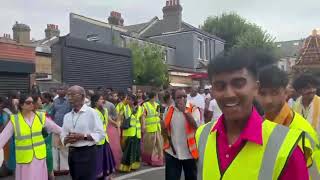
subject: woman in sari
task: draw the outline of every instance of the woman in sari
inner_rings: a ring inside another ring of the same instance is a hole
[[[103,180],[106,178],[110,178],[110,175],[115,172],[115,163],[112,151],[109,144],[109,140],[107,132],[107,128],[109,120],[108,114],[108,110],[104,107],[105,101],[103,95],[100,95],[96,94],[91,96],[91,107],[95,109],[99,116],[99,117],[103,123],[105,134],[106,132],[106,138],[97,144],[97,150],[96,159],[97,157],[96,164],[96,176],[98,180]]]
[[[123,172],[129,172],[132,170],[136,170],[140,168],[141,154],[140,148],[141,134],[141,121],[143,114],[143,109],[140,105],[139,107],[136,96],[130,93],[127,98],[127,106],[126,104],[121,112],[120,110],[119,117],[121,118],[120,122],[122,122],[122,135],[121,144],[123,151],[123,155],[121,163],[119,170]]]
[[[143,129],[143,151],[142,158],[143,162],[144,162],[151,166],[163,166],[164,163],[163,158],[163,141],[161,133],[161,129],[160,108],[160,104],[157,103],[155,99],[156,97],[156,93],[152,92],[150,93],[149,94],[149,101],[148,101],[143,104],[144,114],[142,129]]]

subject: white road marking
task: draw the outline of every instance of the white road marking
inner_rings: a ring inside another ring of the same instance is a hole
[[[165,169],[165,167],[155,167],[157,168],[152,168],[139,171],[130,173],[119,177],[114,178],[114,180],[124,180],[129,178],[132,177],[143,174],[148,172],[160,170]]]

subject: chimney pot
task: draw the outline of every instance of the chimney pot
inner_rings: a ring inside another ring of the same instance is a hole
[[[166,6],[167,8],[170,4],[168,3],[171,3],[167,0],[166,2]]]
[[[177,5],[180,5],[180,0],[177,0]]]

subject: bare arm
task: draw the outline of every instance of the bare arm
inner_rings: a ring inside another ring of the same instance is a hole
[[[45,126],[49,132],[52,132],[56,134],[60,135],[62,131],[62,128],[59,126],[49,118],[47,118],[46,121]]]

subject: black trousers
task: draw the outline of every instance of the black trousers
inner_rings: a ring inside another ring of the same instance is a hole
[[[96,178],[96,146],[87,146],[83,147],[75,147],[77,148],[71,147],[69,148],[68,165],[69,163],[70,174],[73,180],[95,180]]]
[[[165,179],[168,180],[180,180],[181,176],[182,169],[183,169],[185,177],[185,180],[197,180],[197,171],[196,160],[192,159],[184,160],[180,160],[174,157],[167,153],[165,153],[165,163],[166,161],[165,170]]]

